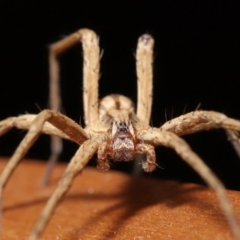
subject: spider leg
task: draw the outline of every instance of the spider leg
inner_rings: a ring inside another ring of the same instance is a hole
[[[223,114],[217,112],[211,111],[194,111],[189,113],[182,115],[167,122],[160,127],[160,129],[172,132],[178,135],[178,136],[185,135],[201,131],[208,130],[216,128],[222,128],[226,130],[227,135],[235,150],[240,158],[240,142],[235,132],[240,132],[240,121],[230,118]]]
[[[106,141],[102,143],[99,146],[98,150],[97,165],[97,169],[102,172],[104,172],[109,171],[110,167],[109,160],[107,156],[108,152],[108,144]]]
[[[145,123],[149,124],[151,115],[152,104],[153,78],[153,71],[152,67],[153,57],[153,51],[154,41],[151,35],[145,34],[140,36],[138,40],[136,55],[136,60],[137,82],[137,92],[138,90],[137,99],[137,115],[140,120]],[[142,168],[140,163],[145,162],[145,155],[137,155],[134,162],[134,168],[133,175],[140,175]]]
[[[54,141],[61,141],[60,137],[64,139],[71,140],[68,135],[65,134],[61,131],[49,123],[45,122],[41,131],[41,133],[51,135],[52,143],[53,144],[52,148],[53,150],[49,161],[49,165],[51,165],[51,167],[47,167],[47,169],[45,173],[45,177],[42,179],[46,180],[41,183],[45,185],[48,183],[45,181],[48,180],[52,171],[52,169],[54,165],[55,160],[51,160],[52,158],[56,158],[57,159],[60,149],[59,145]],[[0,121],[0,136],[4,134],[14,127],[22,129],[29,129],[37,115],[30,114],[26,114],[18,117],[11,117],[4,120]]]
[[[100,52],[98,44],[98,39],[96,35],[92,30],[86,29],[81,29],[76,32],[55,43],[50,46],[49,51],[49,60],[50,90],[49,94],[50,100],[50,107],[52,110],[59,111],[61,104],[60,86],[59,79],[60,68],[59,64],[58,57],[69,48],[77,44],[81,41],[83,48],[84,65],[83,88],[84,116],[86,126],[93,124],[98,118],[98,82],[99,78],[100,58]],[[62,141],[59,137],[51,136],[51,155],[49,159],[47,168],[43,178],[43,185],[47,184],[55,163],[58,159],[62,151]]]
[[[58,57],[69,48],[77,44],[81,41],[83,49],[83,70],[84,74],[83,79],[83,91],[84,113],[84,119],[87,126],[95,123],[98,119],[98,87],[100,63],[100,50],[98,44],[99,40],[95,33],[91,30],[87,29],[81,29],[76,32],[55,43],[50,46],[49,51],[50,78],[50,95],[51,108],[56,111],[58,111],[60,106],[60,101],[59,80],[59,66]]]
[[[152,82],[153,74],[152,64],[153,60],[153,48],[154,42],[153,38],[149,35],[147,34],[143,34],[145,35],[140,36],[138,40],[137,50],[136,55],[137,81],[138,88],[137,111],[137,115],[140,120],[145,123],[149,124],[151,115],[152,101],[152,90],[153,86]]]
[[[72,120],[61,114],[57,112],[50,110],[44,110],[39,114],[37,116],[32,123],[31,127],[30,127],[28,132],[24,138],[21,142],[18,147],[1,174],[0,179],[0,187],[3,188],[7,182],[13,171],[29,149],[36,140],[40,134],[45,122],[47,121],[63,132],[73,141],[77,142],[79,145],[89,138],[89,137],[79,125]]]
[[[37,115],[29,114],[25,114],[27,115],[22,115],[18,117],[10,117],[4,120],[0,121],[0,136],[4,135],[5,134],[14,127],[21,129],[26,129],[28,130],[31,126],[33,122]],[[68,140],[71,140],[68,136],[58,129],[49,123],[47,122],[45,122],[41,131],[41,133],[51,135],[57,136]]]
[[[36,224],[33,229],[31,234],[28,240],[37,240],[40,234],[41,234],[49,220],[58,203],[66,192],[67,192],[76,176],[84,167],[92,157],[97,150],[99,145],[102,141],[99,136],[86,141],[78,150],[70,162],[67,168],[61,178],[59,182],[57,187],[51,196],[44,208]]]
[[[240,144],[239,133],[235,131],[231,130],[225,130],[225,131],[227,135],[228,141],[230,141],[234,148],[236,153],[237,153],[237,154],[240,159]]]
[[[179,136],[184,135],[191,134],[199,131],[208,130],[216,128],[221,128],[225,129],[234,130],[240,132],[240,121],[230,118],[229,119],[226,115],[213,111],[194,111],[189,113],[182,115],[167,122],[160,127],[160,130],[164,130],[167,131],[172,132]]]
[[[194,153],[186,142],[173,133],[162,130],[155,128],[149,128],[148,130],[140,131],[138,137],[142,141],[146,143],[155,145],[156,146],[160,145],[174,149],[180,157],[192,167],[216,193],[218,197],[223,211],[228,221],[232,231],[236,238],[236,239],[240,239],[240,227],[236,216],[232,208],[229,200],[226,194],[225,189],[222,183],[210,169],[202,160],[199,156]]]

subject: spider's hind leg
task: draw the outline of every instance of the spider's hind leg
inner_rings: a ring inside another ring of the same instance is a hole
[[[84,74],[83,79],[83,93],[84,111],[84,115],[85,123],[87,126],[92,124],[98,120],[98,86],[100,63],[100,50],[98,44],[98,38],[96,34],[92,30],[86,29],[80,29],[74,33],[55,43],[50,46],[49,51],[49,69],[50,81],[49,86],[50,90],[49,95],[50,103],[50,107],[52,110],[59,111],[61,104],[60,84],[59,82],[60,78],[59,73],[60,73],[60,69],[58,57],[63,53],[73,46],[82,42],[83,50],[83,59],[84,57],[83,66],[84,66],[83,70]],[[52,171],[54,166],[58,159],[62,151],[62,141],[60,138],[53,136],[51,139],[51,153],[45,173],[42,180],[43,185],[47,184]]]
[[[41,133],[45,123],[48,122],[55,126],[58,129],[66,134],[69,138],[71,140],[81,145],[83,142],[89,138],[88,136],[80,126],[72,120],[61,114],[51,110],[44,110],[39,114],[37,115],[31,124],[28,132],[21,142],[6,166],[0,176],[0,187],[4,187],[12,173],[22,159]]]
[[[61,156],[63,146],[63,142],[62,139],[56,136],[51,136],[51,154],[48,160],[47,166],[43,176],[42,179],[41,184],[44,186],[46,186],[48,183],[52,172],[56,162],[58,161],[60,154]]]

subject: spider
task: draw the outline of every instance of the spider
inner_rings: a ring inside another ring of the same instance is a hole
[[[97,168],[104,172],[109,170],[111,161],[132,161],[139,153],[147,156],[142,163],[142,168],[147,172],[152,172],[157,166],[154,147],[163,146],[171,148],[199,174],[216,193],[229,224],[236,239],[240,239],[240,229],[237,218],[226,195],[224,186],[215,175],[205,164],[197,154],[193,152],[189,146],[180,136],[214,128],[224,128],[233,141],[234,148],[239,149],[236,140],[235,131],[240,132],[240,121],[232,119],[220,113],[212,111],[195,111],[182,115],[167,122],[160,127],[153,127],[149,126],[152,102],[152,69],[154,40],[149,34],[143,34],[138,40],[136,55],[136,59],[138,94],[138,101],[136,113],[132,102],[129,98],[119,94],[111,94],[98,101],[98,85],[101,53],[98,44],[98,36],[91,30],[85,28],[80,30],[51,45],[49,58],[51,86],[53,90],[52,107],[59,105],[59,99],[56,88],[59,78],[58,56],[72,46],[81,41],[83,48],[83,93],[85,129],[71,119],[55,110],[44,110],[36,115],[27,114],[17,117],[10,117],[0,122],[0,135],[4,134],[13,127],[29,130],[19,145],[0,176],[0,191],[5,186],[12,173],[26,153],[41,133],[48,134],[54,137],[52,141],[53,151],[52,158],[56,158],[61,150],[61,143],[56,137],[60,137],[75,142],[80,146],[68,165],[55,190],[48,201],[30,235],[29,240],[37,240],[50,219],[57,204],[68,190],[77,174],[81,172],[93,155],[97,152]]]

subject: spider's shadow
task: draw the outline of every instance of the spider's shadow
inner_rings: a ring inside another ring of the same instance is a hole
[[[64,201],[77,201],[80,199],[91,201],[98,200],[120,199],[119,202],[101,211],[94,217],[85,222],[85,224],[64,234],[68,234],[67,239],[79,239],[78,237],[83,234],[85,230],[93,229],[98,223],[102,221],[102,217],[112,213],[121,211],[116,221],[116,219],[110,223],[107,230],[99,236],[99,239],[109,239],[114,238],[115,234],[127,220],[138,213],[140,210],[159,203],[167,205],[168,208],[173,208],[196,201],[194,197],[196,192],[205,190],[205,187],[194,185],[184,189],[180,183],[173,181],[161,181],[154,179],[133,177],[121,187],[122,190],[120,194],[70,194],[65,196]],[[38,204],[47,201],[47,197],[33,201],[21,203],[13,206],[5,207],[3,212],[18,208],[28,207],[31,204]],[[213,208],[212,204],[205,202],[200,205],[206,210]],[[193,194],[187,194],[189,193],[195,193]]]
[[[180,183],[172,181],[149,180],[145,178],[132,178],[123,188],[123,192],[119,195],[91,196],[87,195],[77,196],[70,195],[64,200],[75,198],[84,197],[89,199],[93,197],[100,199],[108,198],[119,198],[123,199],[120,202],[101,211],[93,218],[92,218],[87,222],[79,228],[79,227],[68,234],[68,239],[76,239],[83,234],[85,229],[89,230],[94,228],[98,223],[102,221],[102,217],[115,212],[121,211],[121,214],[118,215],[118,219],[111,222],[108,226],[107,230],[98,237],[98,239],[111,239],[115,237],[115,234],[121,227],[126,220],[137,214],[137,212],[152,205],[161,203],[167,205],[168,208],[174,208],[189,202],[195,202],[195,198],[188,193],[205,190],[205,187],[194,185],[185,189],[182,188]],[[205,202],[202,205],[206,211],[213,208],[212,204]]]

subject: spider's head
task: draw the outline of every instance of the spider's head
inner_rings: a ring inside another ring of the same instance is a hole
[[[109,134],[109,138],[110,146],[109,148],[110,152],[110,156],[113,160],[118,161],[128,161],[132,160],[134,156],[135,144],[135,137],[134,124],[132,118],[132,113],[126,110],[111,110],[113,111],[109,111],[105,118],[106,122],[108,122],[109,126],[108,132]]]
[[[130,138],[134,139],[134,130],[131,121],[127,120],[113,120],[112,128],[111,130],[111,134],[113,139],[115,138],[119,138],[123,139],[126,138]]]

